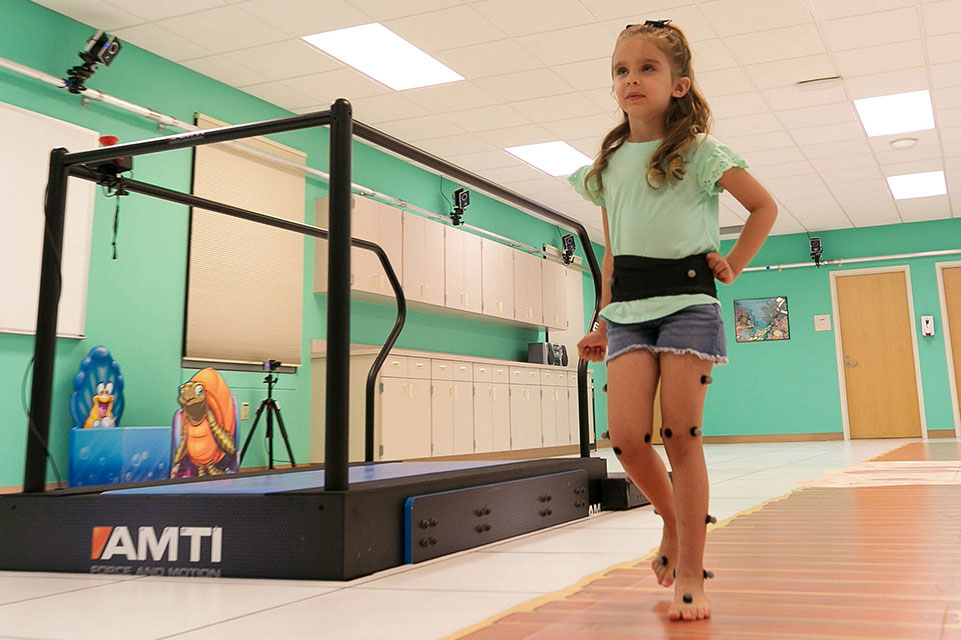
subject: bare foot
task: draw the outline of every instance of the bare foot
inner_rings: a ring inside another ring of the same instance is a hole
[[[668,614],[669,619],[690,621],[710,618],[710,605],[704,593],[702,576],[693,577],[679,576],[675,588],[675,597],[669,609]]]
[[[670,532],[665,524],[662,534],[662,540],[659,549],[651,566],[656,575],[658,581],[661,586],[668,587],[674,583],[674,577],[676,562],[678,555],[678,542],[676,533],[672,530]]]

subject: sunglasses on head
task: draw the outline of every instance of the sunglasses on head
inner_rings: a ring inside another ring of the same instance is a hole
[[[665,19],[663,20],[649,20],[645,21],[644,26],[651,26],[657,28],[663,28],[672,22],[671,19]],[[625,29],[640,25],[634,24],[627,24]]]

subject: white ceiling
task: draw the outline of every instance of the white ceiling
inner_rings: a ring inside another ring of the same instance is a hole
[[[610,90],[609,60],[615,37],[626,23],[668,18],[685,30],[693,46],[695,76],[715,115],[714,135],[743,154],[753,173],[779,201],[780,213],[773,233],[783,234],[961,217],[961,0],[480,0],[36,0],[40,4],[298,114],[325,109],[339,96],[352,101],[356,118],[581,221],[595,240],[603,242],[599,211],[576,195],[563,178],[552,178],[505,153],[504,147],[562,139],[592,158],[605,134],[620,116]],[[299,36],[371,22],[381,23],[466,77],[464,82],[395,92],[298,40]],[[924,89],[930,90],[937,124],[934,130],[868,139],[857,117],[853,99]],[[945,171],[949,195],[894,201],[884,176],[935,170]],[[743,224],[747,212],[727,194],[722,195],[721,226]],[[844,81],[816,89],[800,89],[798,81],[839,74]],[[889,141],[909,134],[920,141],[912,149],[894,150]]]

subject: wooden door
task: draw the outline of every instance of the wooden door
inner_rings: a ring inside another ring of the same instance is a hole
[[[921,427],[912,338],[912,320],[909,313],[905,272],[896,272],[836,277],[838,324],[841,338],[850,438],[921,437]]]
[[[953,362],[947,365],[954,368],[956,391],[959,406],[961,406],[961,267],[950,267],[942,270],[942,275],[946,305],[946,312],[948,319],[948,326],[951,338],[951,351],[953,358]]]

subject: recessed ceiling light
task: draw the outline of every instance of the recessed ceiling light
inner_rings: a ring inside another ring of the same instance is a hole
[[[911,148],[915,146],[918,142],[918,138],[907,137],[901,138],[890,141],[890,146],[894,148],[899,150]]]
[[[554,141],[556,142],[543,143],[506,148],[505,151],[540,170],[556,177],[569,175],[579,168],[593,162],[590,158],[563,141]]]
[[[860,99],[854,101],[860,119],[869,137],[932,129],[935,127],[929,92],[924,90]]]
[[[379,23],[373,23],[301,37],[308,43],[379,82],[395,90],[402,90],[448,83],[463,80],[463,77],[405,40]]]
[[[947,194],[946,185],[943,171],[928,172],[888,176],[887,181],[891,190],[893,197],[899,200]]]

